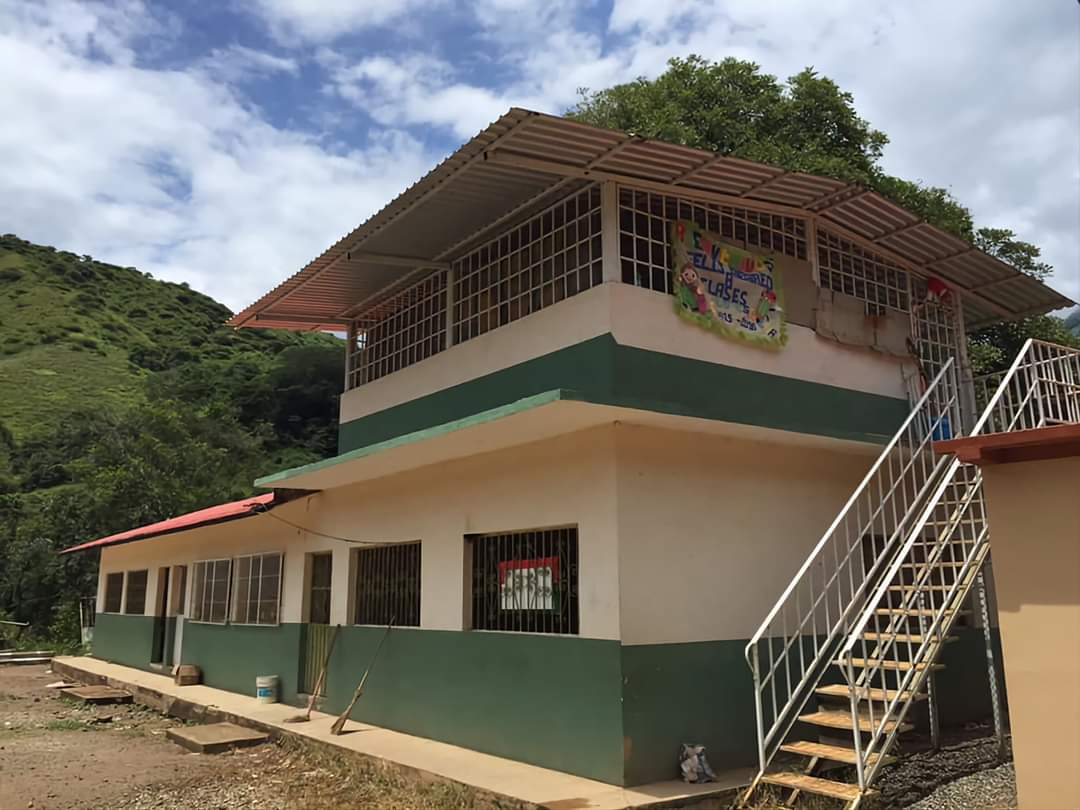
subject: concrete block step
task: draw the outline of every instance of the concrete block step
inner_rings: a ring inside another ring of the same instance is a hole
[[[236,748],[262,744],[270,740],[267,734],[226,722],[205,725],[171,728],[166,731],[167,738],[185,748],[194,752],[208,754],[219,753]]]

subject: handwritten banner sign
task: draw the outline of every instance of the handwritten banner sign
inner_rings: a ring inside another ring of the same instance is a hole
[[[700,228],[695,222],[680,220],[672,223],[673,285],[677,312],[685,319],[727,337],[747,341],[766,348],[779,349],[786,345],[787,337],[780,273],[773,259],[723,242],[721,236]]]

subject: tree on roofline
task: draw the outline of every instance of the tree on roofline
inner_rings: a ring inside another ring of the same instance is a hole
[[[1041,260],[1039,247],[1019,239],[1007,228],[975,228],[971,214],[948,190],[887,175],[879,164],[889,138],[856,113],[853,96],[809,67],[784,81],[762,72],[758,64],[729,57],[717,62],[695,55],[669,60],[667,70],[653,80],[642,78],[596,92],[581,90],[581,100],[567,115],[581,122],[778,166],[784,169],[826,176],[867,186],[933,224],[1042,281],[1053,269]],[[1027,336],[1080,346],[1080,338],[1068,330],[1061,319],[1047,315],[988,328],[971,335],[972,360],[977,375],[1005,368]]]

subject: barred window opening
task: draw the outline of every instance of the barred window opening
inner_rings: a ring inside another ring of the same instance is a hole
[[[822,288],[854,297],[867,303],[867,314],[876,314],[884,307],[903,312],[910,312],[910,278],[906,271],[878,254],[860,247],[821,228],[818,233],[818,259],[820,284]]]
[[[447,289],[447,273],[440,270],[383,302],[362,316],[370,325],[358,332],[354,344],[349,347],[349,364],[348,387],[352,388],[370,382],[419,362],[446,349]]]
[[[354,550],[355,578],[355,624],[371,625],[420,626],[421,541],[407,543],[358,549]]]
[[[106,582],[104,608],[104,613],[120,613],[122,608],[124,577],[123,572],[110,573],[106,577]]]
[[[127,572],[127,585],[124,609],[124,614],[141,615],[145,613],[148,574],[148,570],[140,570]]]
[[[198,622],[223,624],[227,621],[228,613],[231,567],[232,561],[228,559],[199,561],[194,563],[192,577],[191,620]]]
[[[472,590],[472,628],[479,630],[573,634],[579,634],[578,537],[576,527],[497,534],[477,535],[467,539],[471,558]]]
[[[453,329],[455,343],[460,343],[517,320],[602,283],[600,190],[598,186],[593,186],[559,202],[454,262],[455,282]]]
[[[622,282],[660,292],[671,293],[670,254],[670,225],[679,219],[693,221],[703,228],[735,242],[803,260],[807,258],[806,221],[802,219],[688,199],[662,193],[619,187],[619,236]]]
[[[239,624],[251,624],[274,625],[278,624],[282,565],[282,553],[270,553],[237,557],[235,561],[234,603],[232,622]]]

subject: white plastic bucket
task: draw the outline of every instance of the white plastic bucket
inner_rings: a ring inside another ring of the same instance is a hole
[[[256,694],[257,698],[260,703],[274,703],[278,702],[278,694],[279,678],[275,675],[268,675],[266,676],[257,676],[256,681]]]

